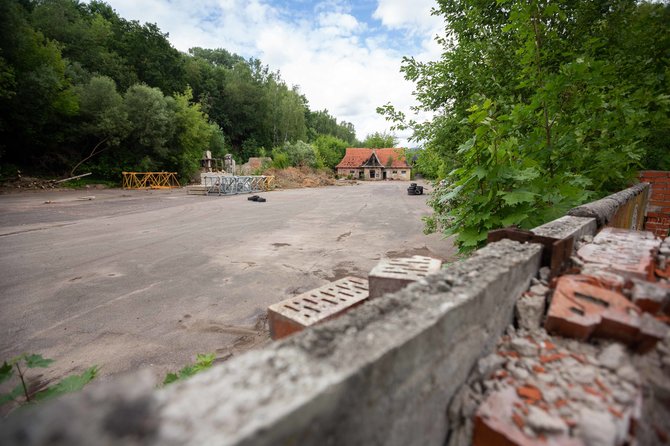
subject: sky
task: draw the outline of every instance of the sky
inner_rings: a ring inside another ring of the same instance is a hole
[[[444,21],[430,14],[435,0],[364,0],[352,1],[328,0],[105,0],[125,19],[156,23],[177,50],[186,52],[190,47],[222,48],[246,58],[257,57],[273,71],[280,71],[282,78],[290,85],[297,85],[308,100],[313,111],[326,109],[339,120],[353,123],[360,141],[369,133],[390,131],[390,123],[376,113],[376,108],[390,102],[398,110],[409,114],[414,101],[412,83],[405,80],[400,70],[403,55],[425,61],[438,59],[441,51],[434,37],[442,31]],[[396,132],[401,145],[406,145],[410,133]]]

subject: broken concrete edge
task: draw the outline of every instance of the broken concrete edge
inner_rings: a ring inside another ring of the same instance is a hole
[[[576,207],[568,211],[566,215],[577,217],[595,218],[597,222],[598,228],[605,226],[610,222],[619,208],[642,193],[648,193],[650,187],[649,183],[640,183],[636,185],[598,200]]]
[[[575,242],[586,236],[593,236],[597,233],[598,227],[596,218],[588,217],[573,216],[567,215],[537,227],[531,231],[537,235],[559,239],[572,238]]]
[[[1,444],[204,444],[255,445],[292,443],[297,444],[443,444],[450,427],[445,409],[479,358],[492,350],[498,338],[512,321],[515,300],[526,290],[539,268],[541,245],[502,241],[492,244],[401,291],[368,302],[341,317],[277,342],[262,350],[248,352],[185,381],[157,391],[146,373],[139,380],[131,377],[98,385],[79,393],[13,415],[0,426]]]

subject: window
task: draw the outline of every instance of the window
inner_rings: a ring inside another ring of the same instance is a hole
[[[398,173],[397,170],[393,170],[392,172],[393,174],[397,174]]]
[[[375,172],[374,170],[370,170],[370,178],[375,178]]]
[[[355,171],[354,170],[350,170],[349,173],[353,175],[354,173],[355,175]]]
[[[404,169],[402,172],[401,170],[401,174],[404,174],[402,175],[406,174],[406,172]]]

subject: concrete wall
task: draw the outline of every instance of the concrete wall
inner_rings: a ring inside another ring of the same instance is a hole
[[[632,187],[593,202],[571,209],[567,215],[582,217],[595,218],[599,227],[608,226],[630,229],[642,229],[644,220],[644,213],[646,209],[649,187],[649,183],[641,183]]]
[[[49,445],[140,445],[205,444],[228,445],[443,445],[452,427],[446,408],[480,357],[490,352],[501,333],[511,323],[515,300],[525,291],[540,266],[540,246],[503,240],[475,252],[470,258],[451,265],[404,290],[369,301],[340,318],[294,335],[265,349],[249,352],[181,383],[157,391],[150,373],[139,373],[108,383],[95,383],[82,392],[14,414],[0,425],[0,444]],[[591,208],[592,216],[566,216],[535,229],[538,234],[560,238],[595,234],[598,221],[603,222],[616,212],[608,205]],[[639,194],[628,191],[631,200]]]

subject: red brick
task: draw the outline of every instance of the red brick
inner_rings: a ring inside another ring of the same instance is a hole
[[[609,412],[617,418],[621,419],[623,417],[623,413],[613,407],[609,406],[608,408]]]
[[[584,385],[583,388],[585,392],[595,396],[602,396],[602,393],[594,388],[590,386],[586,385]]]
[[[570,356],[582,364],[586,364],[587,362],[586,358],[583,354],[571,353]]]
[[[529,386],[523,386],[517,387],[516,391],[517,395],[521,398],[526,399],[533,401],[538,401],[542,399],[542,393],[537,387],[528,385]]]
[[[562,359],[568,355],[561,353],[555,353],[557,354],[544,355],[540,355],[539,360],[540,358],[540,362],[544,364],[557,361]]]
[[[515,413],[512,416],[512,420],[517,427],[519,429],[523,429],[525,423],[524,422],[521,416]]]
[[[362,302],[368,298],[368,280],[352,277],[347,277],[272,305],[268,309],[268,316],[271,338],[279,339],[313,325],[336,317]]]
[[[570,437],[568,433],[564,434],[555,434],[541,438],[531,438],[525,435],[522,430],[525,425],[524,420],[516,411],[524,409],[517,406],[519,399],[512,388],[507,388],[500,391],[492,393],[482,404],[478,409],[475,418],[472,442],[473,446],[535,446],[539,444],[544,444],[548,446],[583,446],[583,442],[579,439]]]
[[[646,178],[659,178],[666,177],[668,176],[668,172],[664,171],[654,171],[650,170],[646,171],[642,171],[640,175]]]
[[[610,389],[602,383],[603,382],[599,380],[601,379],[595,378],[594,382],[595,382],[598,387],[605,393],[611,393]]]
[[[442,261],[428,257],[415,255],[409,258],[385,259],[375,266],[368,276],[370,292],[370,299],[376,298],[388,293],[396,292],[412,283],[422,279],[428,275],[436,272],[441,269]]]
[[[635,277],[644,280],[649,276],[655,259],[651,251],[660,247],[660,241],[649,232],[612,228],[608,228],[602,230],[594,239],[594,243],[588,244],[579,249],[578,256],[587,263],[606,266],[611,270],[628,278]]]
[[[545,341],[544,345],[544,349],[547,350],[553,350],[557,347],[553,343],[549,341]]]
[[[640,351],[645,351],[654,346],[659,339],[664,339],[665,333],[660,328],[649,320],[649,316],[641,315],[641,310],[621,294],[594,285],[595,281],[587,276],[564,276],[559,278],[545,324],[547,331],[574,338],[586,340],[592,336],[612,338],[626,343],[636,348]]]

